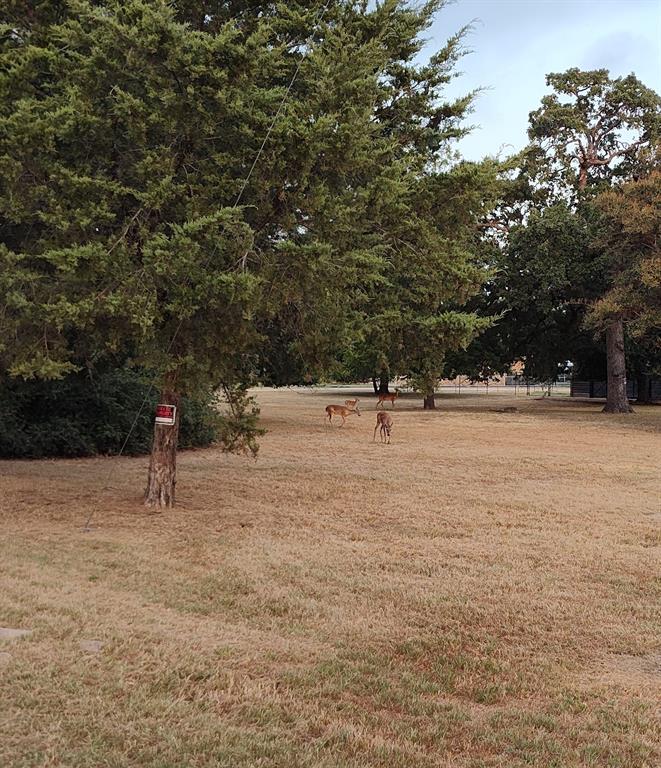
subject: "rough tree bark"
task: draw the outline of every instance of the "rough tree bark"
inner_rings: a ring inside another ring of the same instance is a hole
[[[160,424],[154,424],[154,434],[148,476],[148,482],[145,494],[144,505],[155,508],[170,508],[174,506],[175,500],[177,446],[180,420],[180,406],[181,396],[175,389],[172,382],[168,382],[161,392],[160,403],[176,405],[175,425],[171,426]]]
[[[377,379],[374,375],[371,379],[374,391],[374,394],[377,395],[379,394],[379,387],[377,383]]]
[[[389,389],[389,372],[382,368],[380,375],[379,382],[379,387],[378,394],[390,394]]]
[[[423,410],[432,410],[436,409],[435,400],[435,394],[433,390],[431,392],[427,392],[424,397],[423,404]]]
[[[607,361],[607,401],[603,411],[607,413],[630,413],[634,411],[629,403],[626,390],[626,374],[623,319],[618,318],[609,325],[606,331]]]

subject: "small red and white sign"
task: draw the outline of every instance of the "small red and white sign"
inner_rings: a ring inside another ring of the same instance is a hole
[[[157,404],[156,409],[155,423],[160,424],[173,426],[175,424],[176,414],[176,406],[167,404]]]

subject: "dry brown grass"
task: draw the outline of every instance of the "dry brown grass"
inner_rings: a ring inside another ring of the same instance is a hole
[[[640,408],[634,417],[604,416],[594,405],[518,400],[519,414],[493,413],[510,400],[481,397],[443,398],[438,413],[423,413],[416,399],[397,402],[392,446],[371,443],[375,417],[363,395],[363,417],[350,419],[343,429],[325,427],[323,407],[351,395],[306,391],[261,392],[266,436],[257,462],[208,449],[180,455],[177,510],[148,516],[138,501],[148,464],[144,458],[0,463],[1,567],[0,626],[33,629],[31,636],[0,642],[0,766],[102,766],[350,767],[605,766],[635,768],[659,765],[659,544],[661,408]],[[100,653],[81,651],[80,640],[103,640]],[[94,510],[92,533],[81,532],[88,511]],[[109,489],[103,488],[111,464],[117,466]]]

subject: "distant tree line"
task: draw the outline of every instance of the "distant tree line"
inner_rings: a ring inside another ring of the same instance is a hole
[[[569,360],[574,363],[574,375],[588,379],[608,379],[607,412],[630,412],[625,383],[627,375],[637,378],[642,400],[647,377],[661,374],[661,173],[659,143],[661,132],[661,99],[633,76],[611,79],[606,69],[584,72],[573,68],[566,73],[548,75],[547,82],[554,90],[530,116],[529,147],[503,165],[510,168],[493,222],[502,234],[491,265],[493,270],[481,293],[468,306],[484,316],[499,316],[499,320],[467,348],[450,356],[450,371],[481,379],[507,371],[513,360],[525,360],[525,376],[542,381],[555,381]]]

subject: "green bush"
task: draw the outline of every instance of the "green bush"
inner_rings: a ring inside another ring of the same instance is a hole
[[[117,454],[127,439],[122,453],[136,455],[150,452],[155,407],[158,396],[143,373],[130,368],[116,368],[94,373],[80,372],[55,381],[27,381],[0,376],[0,458],[82,457],[98,454]],[[179,444],[182,448],[207,446],[216,439],[219,422],[218,414],[210,405],[207,401],[186,399],[182,402]],[[128,439],[129,433],[143,402],[143,408]]]

